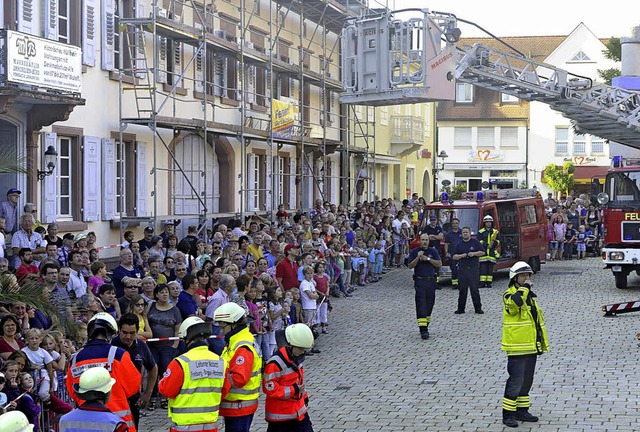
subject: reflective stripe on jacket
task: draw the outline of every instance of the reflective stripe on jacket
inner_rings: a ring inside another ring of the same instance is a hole
[[[108,411],[85,410],[80,407],[62,416],[59,422],[59,432],[113,432],[117,430],[119,425],[124,425],[121,418]]]
[[[493,227],[490,229],[483,228],[478,231],[478,239],[485,251],[485,255],[481,256],[479,259],[480,262],[495,262],[501,256],[497,249],[500,243],[499,234],[497,230]],[[493,241],[494,243],[493,247],[488,247]]]
[[[507,355],[521,355],[541,353],[549,350],[549,346],[543,313],[536,303],[534,296],[530,295],[530,291],[525,287],[517,287],[512,284],[505,292],[503,296],[504,305],[503,316],[502,343],[502,350],[507,351]],[[513,302],[512,296],[521,290],[521,297],[523,302],[522,307]]]
[[[285,347],[281,347],[269,360],[264,368],[263,379],[263,390],[266,395],[265,410],[265,417],[267,421],[278,422],[296,420],[301,420],[307,411],[307,407],[305,403],[306,394],[300,394],[299,388],[304,382],[304,370],[302,366],[298,367],[289,357]]]
[[[178,425],[199,425],[217,422],[225,373],[225,362],[219,356],[208,350],[207,346],[197,346],[175,359],[180,365],[184,373],[184,379],[182,387],[176,397],[169,400],[169,417]]]
[[[254,337],[250,332],[247,326],[230,337],[229,341],[222,354],[222,357],[229,365],[227,370],[226,377],[231,385],[228,393],[222,402],[220,408],[220,415],[233,417],[249,415],[256,412],[258,405],[259,392],[261,381],[262,361],[254,347]],[[250,368],[251,374],[248,381],[245,385],[238,386],[238,383],[234,383],[233,374],[235,368],[242,368],[246,373]],[[246,350],[250,351],[252,355],[252,360],[245,356],[239,356],[234,359],[240,347],[244,348],[239,354]],[[251,364],[246,363],[251,360]]]

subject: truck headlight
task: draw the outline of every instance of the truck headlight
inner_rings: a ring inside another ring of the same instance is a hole
[[[614,261],[620,261],[624,260],[625,256],[624,252],[616,251],[614,252],[610,252],[609,255],[609,260]]]

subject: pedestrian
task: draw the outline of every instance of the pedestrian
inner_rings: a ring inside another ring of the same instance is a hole
[[[284,331],[285,344],[276,351],[266,364],[264,370],[262,388],[266,396],[265,407],[265,417],[268,424],[267,432],[314,432],[308,413],[308,396],[305,385],[303,363],[305,351],[312,349],[314,344],[314,339],[311,329],[305,324],[300,323],[288,326]]]
[[[420,235],[420,247],[412,249],[408,258],[408,269],[414,269],[414,278],[415,300],[417,321],[420,333],[422,339],[429,339],[429,325],[431,321],[431,315],[435,301],[436,281],[438,270],[442,265],[442,261],[437,249],[430,246],[430,235],[425,232]]]
[[[184,340],[188,351],[172,360],[158,385],[158,389],[161,394],[169,399],[168,408],[168,415],[173,422],[169,432],[189,431],[208,432],[217,432],[217,422],[220,404],[229,389],[224,387],[227,368],[224,360],[208,349],[206,341],[211,335],[211,324],[204,322],[200,317],[188,317],[181,325],[178,333],[180,338]]]
[[[451,259],[451,254],[458,242],[462,240],[462,234],[459,226],[460,224],[459,218],[451,218],[451,230],[445,234],[445,239],[444,250],[446,258],[449,262],[450,270],[451,268],[452,288],[457,290],[459,281],[458,278],[458,262]]]
[[[480,258],[480,287],[484,287],[491,288],[493,279],[493,269],[496,262],[500,255],[498,249],[501,243],[499,232],[493,227],[494,221],[492,216],[486,215],[483,219],[483,228],[480,229],[478,233],[478,239],[482,246],[485,252]]]
[[[4,432],[32,432],[34,428],[34,425],[30,423],[24,413],[15,409],[14,411],[9,411],[1,415],[0,416],[0,429]]]
[[[485,255],[484,248],[478,240],[471,238],[471,229],[468,227],[462,227],[462,241],[459,241],[453,251],[452,259],[458,263],[459,288],[458,306],[454,314],[461,314],[465,313],[468,292],[470,291],[473,304],[477,314],[483,314],[478,286],[480,281],[479,270],[479,257]]]
[[[261,379],[262,361],[254,346],[254,337],[249,330],[248,325],[253,320],[249,319],[244,308],[233,302],[228,302],[217,308],[214,313],[214,321],[218,323],[226,341],[226,345],[221,356],[228,365],[226,377],[229,387],[228,392],[220,405],[220,415],[224,416],[226,432],[250,432],[253,418],[258,406],[258,402]]]
[[[100,367],[93,367],[83,372],[78,383],[75,387],[76,397],[84,401],[81,406],[61,417],[59,423],[59,432],[93,431],[118,432],[126,432],[131,430],[122,419],[110,411],[106,405],[111,395],[111,390],[116,382],[110,375],[107,369]]]
[[[123,349],[110,345],[110,340],[118,333],[118,327],[114,318],[107,313],[101,312],[94,315],[87,324],[88,343],[72,357],[68,367],[66,383],[68,393],[79,405],[84,403],[76,394],[74,385],[78,384],[83,372],[91,368],[106,368],[110,371],[112,378],[116,379],[116,384],[111,390],[112,394],[106,405],[110,410],[124,421],[132,432],[136,431],[131,410],[127,399],[133,396],[139,391],[141,383],[141,375],[134,365],[128,352]]]
[[[503,296],[504,305],[503,314],[502,349],[507,352],[508,359],[507,368],[509,377],[506,383],[502,406],[503,410],[503,423],[510,427],[518,427],[517,421],[532,422],[537,422],[539,417],[529,414],[530,401],[529,392],[532,386],[537,358],[542,353],[549,350],[548,340],[542,310],[538,307],[535,294],[532,290],[533,283],[531,279],[533,272],[531,268],[527,263],[520,261],[513,265],[510,270],[510,279],[509,286]]]

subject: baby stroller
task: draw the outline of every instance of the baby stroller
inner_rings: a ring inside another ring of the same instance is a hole
[[[588,231],[588,233],[585,244],[586,248],[586,254],[594,254],[591,256],[598,257],[600,254],[600,241],[599,236],[595,234]]]

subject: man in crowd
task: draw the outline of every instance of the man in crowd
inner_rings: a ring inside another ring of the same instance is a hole
[[[119,265],[114,268],[113,272],[112,281],[115,288],[117,297],[122,297],[124,294],[124,286],[122,281],[124,277],[130,277],[138,279],[141,278],[142,274],[141,270],[134,265],[133,258],[133,252],[129,249],[122,249],[119,254],[120,261]]]
[[[458,268],[459,282],[458,286],[459,292],[458,303],[458,307],[454,314],[464,314],[465,310],[468,292],[471,291],[471,297],[476,313],[483,314],[478,286],[479,286],[479,257],[484,255],[483,247],[477,239],[471,238],[471,231],[469,227],[462,227],[462,241],[458,242],[452,253],[452,259],[458,262]]]
[[[148,259],[147,264],[148,271],[146,276],[150,276],[156,281],[156,285],[163,284],[167,284],[167,279],[165,275],[161,273],[162,267],[162,258],[158,255],[153,255]]]
[[[230,275],[224,273],[220,278],[219,288],[210,299],[205,311],[205,316],[208,321],[213,321],[215,311],[222,305],[229,302],[230,296],[236,286],[234,278]],[[212,344],[212,348],[217,354],[221,354],[225,345],[224,339],[213,339],[210,343]],[[217,336],[223,334],[217,322],[213,322],[212,334]]]
[[[168,246],[168,237],[171,235],[175,234],[175,224],[174,220],[167,220],[164,224],[164,230],[160,235],[160,236],[163,240],[163,245],[166,249]]]
[[[21,284],[32,281],[38,280],[40,272],[38,266],[33,264],[33,254],[31,248],[20,248],[18,254],[20,264],[16,270],[16,275],[17,281]]]
[[[414,269],[414,277],[415,300],[417,321],[420,333],[422,339],[429,339],[429,325],[431,321],[431,315],[435,301],[436,283],[436,278],[438,271],[442,264],[438,250],[430,246],[430,239],[428,234],[424,233],[420,235],[420,247],[411,250],[408,259],[408,269]]]
[[[280,243],[276,240],[271,240],[269,243],[269,250],[265,253],[264,257],[268,260],[268,268],[275,267],[276,261],[281,254],[280,249]]]
[[[7,235],[7,243],[10,244],[11,239],[11,235],[15,233],[19,228],[19,210],[18,203],[22,192],[16,188],[12,188],[7,191],[7,200],[0,203],[0,217],[5,218],[6,224],[5,232]]]
[[[69,254],[73,251],[74,243],[74,235],[70,233],[66,233],[63,237],[63,245],[58,250],[58,260],[61,266],[68,266],[70,262],[69,259]]]
[[[80,272],[84,265],[82,254],[80,251],[73,251],[69,254],[70,266],[71,270],[70,274],[69,291],[71,297],[76,299],[82,297],[87,291],[87,282]]]
[[[263,239],[263,233],[259,231],[253,235],[253,243],[248,246],[247,252],[253,255],[255,261],[257,261],[264,256],[264,253],[262,245]]]
[[[119,335],[112,340],[111,345],[121,348],[128,352],[131,359],[137,370],[144,375],[142,370],[146,370],[146,384],[143,386],[145,391],[139,391],[128,399],[136,428],[138,428],[140,415],[140,410],[144,408],[149,402],[158,376],[158,367],[146,343],[138,338],[139,318],[134,314],[124,313],[119,321]]]
[[[153,246],[152,241],[152,240],[154,236],[154,231],[153,227],[149,226],[146,226],[143,232],[143,239],[139,240],[138,243],[140,248],[140,252],[142,252],[147,249],[151,248]]]
[[[16,267],[20,266],[20,261],[18,255],[20,248],[28,248],[32,250],[33,254],[45,254],[44,242],[42,236],[38,233],[33,231],[34,225],[34,220],[31,214],[25,214],[20,217],[20,227],[22,228],[14,233],[11,244],[15,258],[14,265]]]
[[[52,260],[59,264],[58,259],[58,248],[56,244],[57,243],[47,243],[46,247],[45,248],[45,252],[46,256],[45,259]]]
[[[299,284],[298,279],[298,266],[296,259],[300,250],[298,245],[294,244],[288,244],[284,249],[285,258],[276,266],[276,277],[281,287],[286,291],[287,291],[293,288],[297,288]]]
[[[60,268],[58,272],[58,282],[57,286],[61,289],[68,293],[69,289],[69,286],[71,271],[70,267],[65,266]]]
[[[183,291],[179,294],[178,301],[176,306],[180,311],[183,320],[189,317],[198,315],[199,308],[194,296],[195,292],[198,287],[198,280],[196,276],[192,274],[187,274],[182,280]]]
[[[140,279],[129,277],[123,277],[122,281],[124,288],[124,293],[122,297],[117,298],[121,311],[124,312],[128,310],[131,301],[134,295],[138,294],[141,284]]]

